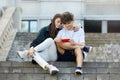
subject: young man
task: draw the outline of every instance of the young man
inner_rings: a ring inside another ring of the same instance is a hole
[[[62,15],[62,18],[61,18],[64,28],[61,30],[59,32],[56,38],[54,39],[56,43],[57,47],[58,50],[60,54],[58,54],[58,60],[63,61],[61,60],[65,61],[63,60],[68,61],[77,61],[75,62],[77,63],[75,72],[76,74],[80,74],[84,73],[82,72],[83,56],[83,52],[81,51],[88,52],[90,51],[92,47],[86,46],[85,45],[85,40],[84,31],[81,27],[78,31],[75,32],[73,29],[74,27],[73,25],[74,21],[74,17],[72,13],[68,12],[64,12]]]

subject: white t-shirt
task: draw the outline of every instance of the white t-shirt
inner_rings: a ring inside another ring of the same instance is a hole
[[[83,29],[81,27],[78,31],[74,32],[74,30],[68,30],[65,28],[64,28],[58,32],[57,37],[58,38],[62,39],[69,38],[67,39],[72,39],[76,42],[78,43],[85,42],[85,34]]]

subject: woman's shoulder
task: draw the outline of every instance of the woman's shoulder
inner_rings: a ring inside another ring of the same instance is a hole
[[[43,27],[39,30],[49,30],[50,25],[48,25]]]

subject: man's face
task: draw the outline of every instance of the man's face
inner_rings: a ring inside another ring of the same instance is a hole
[[[73,27],[73,25],[74,21],[71,21],[65,24],[64,25],[67,30],[71,30]]]

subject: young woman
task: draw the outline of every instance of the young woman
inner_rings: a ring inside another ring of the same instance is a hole
[[[32,61],[33,65],[35,63],[37,63],[45,70],[49,70],[49,71],[51,75],[55,74],[60,70],[58,69],[54,66],[49,64],[49,63],[46,62],[49,61],[56,61],[57,59],[57,53],[56,46],[53,39],[55,38],[58,32],[61,28],[61,14],[56,14],[51,21],[51,23],[47,26],[43,27],[39,32],[37,37],[35,37],[37,38],[33,40],[30,46],[30,49],[28,50],[22,51],[18,51],[19,56],[22,58],[23,58],[28,55],[32,57],[33,60]]]

